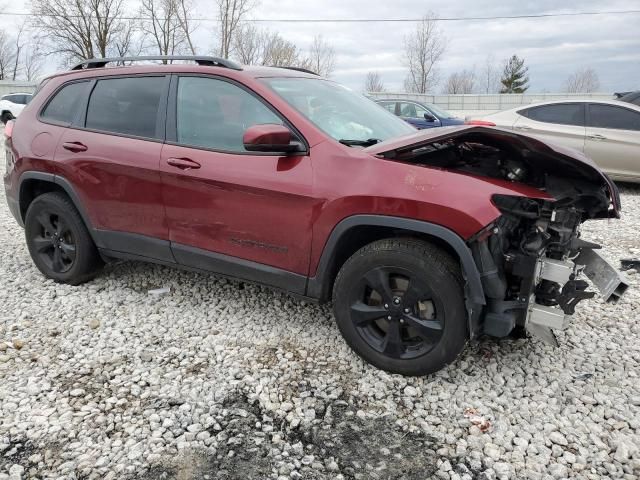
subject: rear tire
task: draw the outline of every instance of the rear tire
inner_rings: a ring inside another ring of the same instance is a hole
[[[12,113],[8,111],[4,111],[0,116],[0,121],[4,124],[5,124],[9,121],[15,118]]]
[[[51,192],[39,196],[30,204],[25,217],[25,233],[27,245],[31,256],[37,268],[47,277],[61,283],[76,285],[87,281],[94,277],[100,270],[103,264],[95,245],[78,211],[67,196],[58,192]]]
[[[466,313],[460,268],[447,252],[429,243],[411,238],[378,240],[362,248],[345,262],[335,280],[333,292],[334,312],[339,329],[349,346],[366,361],[379,368],[389,372],[412,376],[429,374],[437,371],[454,360],[465,346],[468,337]]]

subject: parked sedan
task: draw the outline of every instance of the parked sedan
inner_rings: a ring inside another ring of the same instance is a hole
[[[615,180],[640,182],[640,107],[632,104],[614,100],[572,100],[539,103],[520,107],[467,121],[470,124],[502,127],[532,134],[560,145],[581,151],[591,158],[607,173]]]
[[[0,121],[5,124],[10,120],[17,117],[24,107],[32,97],[32,93],[14,93],[5,95],[0,98]]]
[[[464,124],[464,121],[445,111],[431,104],[424,104],[419,102],[407,100],[383,99],[375,99],[376,103],[398,116],[415,127],[421,129]]]
[[[624,95],[620,96],[619,99],[620,101],[638,105],[640,106],[640,90],[633,92],[629,92]]]

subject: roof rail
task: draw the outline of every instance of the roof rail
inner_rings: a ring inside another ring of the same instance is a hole
[[[105,67],[108,63],[121,62],[147,61],[158,60],[166,61],[181,60],[186,60],[193,61],[202,66],[216,66],[228,68],[235,70],[242,70],[242,66],[230,60],[208,56],[169,55],[156,55],[152,56],[119,57],[105,58],[97,58],[84,60],[70,68],[73,70],[78,70],[94,68],[100,68]]]
[[[305,68],[300,67],[288,66],[272,66],[275,68],[280,68],[292,70],[310,74],[314,75],[319,76],[319,74],[315,72]]]

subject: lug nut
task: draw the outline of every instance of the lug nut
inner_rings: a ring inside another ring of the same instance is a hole
[[[400,300],[397,296],[393,301],[396,305],[400,303]]]
[[[392,316],[388,316],[387,318],[388,320],[392,320]]]
[[[385,309],[388,309],[389,307],[389,305],[385,303],[384,306]]]
[[[399,323],[400,322],[402,325],[404,323],[404,319],[400,319]]]
[[[405,308],[404,311],[404,313],[409,313],[410,312],[409,308]]]

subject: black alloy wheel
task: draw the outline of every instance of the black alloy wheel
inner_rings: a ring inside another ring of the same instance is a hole
[[[359,335],[375,350],[390,357],[401,359],[415,358],[431,350],[441,339],[445,322],[445,311],[439,300],[434,298],[426,282],[410,271],[397,267],[382,266],[371,269],[362,278],[361,282],[352,289],[351,316]]]
[[[91,279],[102,268],[103,263],[89,232],[82,218],[72,202],[66,195],[60,192],[51,192],[40,195],[32,201],[27,210],[25,217],[25,233],[27,245],[33,261],[37,267],[45,276],[58,282],[76,285]]]
[[[64,273],[71,269],[76,258],[76,249],[75,240],[72,232],[65,220],[56,214],[45,209],[36,218],[39,228],[32,232],[31,242],[35,249],[37,254],[43,263],[54,272],[59,273]]]
[[[391,238],[373,242],[360,249],[347,260],[338,273],[333,287],[333,306],[337,324],[348,345],[366,361],[384,370],[405,375],[423,375],[435,372],[454,360],[464,347],[468,337],[467,320],[460,268],[458,262],[442,249],[422,240],[409,238]]]

